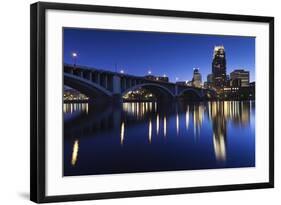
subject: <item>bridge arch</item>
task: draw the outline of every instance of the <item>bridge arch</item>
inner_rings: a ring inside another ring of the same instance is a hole
[[[198,90],[194,88],[190,87],[186,88],[180,91],[178,94],[179,97],[183,97],[184,99],[184,97],[191,98],[194,100],[194,99],[196,100],[200,100],[204,97],[201,91]]]
[[[101,86],[95,83],[81,77],[66,73],[64,73],[64,85],[71,87],[82,93],[86,95],[91,99],[100,99],[98,100],[106,99],[110,98],[112,95],[112,93]]]
[[[144,84],[139,84],[131,87],[122,92],[122,96],[123,96],[130,91],[133,91],[138,89],[143,88],[149,91],[155,95],[158,101],[159,100],[164,100],[164,101],[168,100],[172,100],[174,97],[174,93],[173,95],[172,91],[165,87],[159,84],[153,83],[142,83]]]

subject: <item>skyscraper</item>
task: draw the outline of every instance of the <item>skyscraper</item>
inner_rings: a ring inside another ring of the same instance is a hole
[[[227,83],[226,68],[226,63],[225,50],[223,46],[215,46],[214,49],[212,65],[213,82],[213,86],[219,89],[223,88],[226,84]]]
[[[208,84],[212,85],[213,83],[213,74],[208,74],[207,76],[207,80]]]
[[[193,72],[193,76],[192,83],[193,81],[193,86],[197,87],[201,87],[202,81],[202,77],[199,71],[199,68],[194,68]]]
[[[207,88],[212,88],[213,86],[213,74],[208,74],[207,76],[207,80],[208,81],[204,82],[204,87]]]

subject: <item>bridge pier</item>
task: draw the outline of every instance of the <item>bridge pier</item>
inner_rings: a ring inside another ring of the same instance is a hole
[[[181,97],[177,95],[173,97],[172,101],[174,102],[179,100],[180,98]]]
[[[113,86],[113,94],[121,94],[121,78],[119,76],[115,75],[114,75],[112,80]]]
[[[89,75],[89,79],[92,83],[93,79],[93,75],[92,74],[94,73],[90,72]]]
[[[122,101],[122,97],[121,94],[116,94],[112,95],[111,99],[112,103],[117,104],[122,103],[123,99]]]
[[[175,85],[175,94],[174,94],[176,98],[178,95],[178,85]]]
[[[104,86],[107,90],[108,88],[108,76],[106,75],[104,75]]]
[[[95,81],[99,86],[100,84],[100,73],[96,73],[95,77]]]
[[[83,77],[83,71],[79,71],[79,75],[82,79]]]

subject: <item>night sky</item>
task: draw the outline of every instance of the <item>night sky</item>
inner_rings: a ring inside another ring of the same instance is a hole
[[[213,49],[215,45],[222,45],[225,47],[227,64],[227,74],[236,69],[242,68],[250,71],[250,81],[255,81],[255,37],[226,36],[191,34],[162,33],[156,32],[126,31],[103,30],[91,29],[82,29],[64,28],[64,63],[74,64],[71,54],[73,52],[77,52],[77,65],[88,66],[111,71],[117,71],[124,70],[125,73],[140,76],[147,75],[149,70],[155,75],[163,76],[165,73],[173,83],[178,77],[178,81],[184,81],[192,79],[193,68],[199,68],[202,75],[203,81],[206,81],[207,76],[212,70],[212,63]]]

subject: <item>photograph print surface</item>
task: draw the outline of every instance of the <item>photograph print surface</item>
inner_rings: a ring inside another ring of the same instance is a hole
[[[71,28],[63,28],[63,120],[64,124],[63,135],[63,176],[69,176],[166,171],[255,167],[255,37],[247,36],[236,36],[136,31]]]

